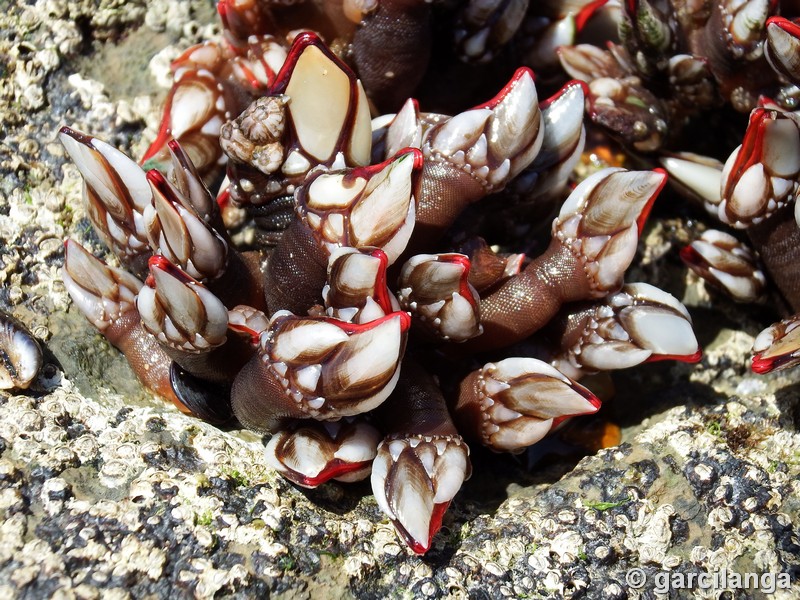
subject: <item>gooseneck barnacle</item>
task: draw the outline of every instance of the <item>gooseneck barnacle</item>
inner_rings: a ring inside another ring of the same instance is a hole
[[[140,164],[98,139],[65,126],[59,137],[84,178],[84,196],[91,223],[123,268],[110,267],[73,241],[67,241],[63,279],[74,302],[94,325],[125,354],[145,386],[197,417],[269,434],[264,460],[289,480],[304,487],[370,478],[377,505],[414,553],[429,550],[448,507],[471,472],[470,443],[499,452],[521,452],[574,417],[599,411],[600,398],[577,380],[584,375],[664,359],[696,361],[701,355],[688,312],[676,298],[647,283],[624,284],[648,214],[671,172],[684,188],[734,223],[749,215],[755,240],[775,217],[788,223],[798,183],[796,117],[781,109],[756,107],[744,142],[727,164],[684,153],[664,154],[662,168],[631,170],[613,166],[573,177],[588,140],[584,114],[641,153],[656,151],[669,142],[667,128],[693,111],[685,99],[665,102],[646,86],[666,78],[703,107],[721,100],[741,100],[723,60],[704,62],[687,55],[683,37],[635,22],[610,50],[568,45],[596,10],[547,18],[548,39],[528,53],[554,70],[557,44],[561,63],[575,80],[560,79],[543,102],[531,68],[521,66],[471,108],[437,112],[411,98],[430,44],[432,7],[421,1],[347,2],[334,22],[352,50],[332,50],[313,32],[293,32],[289,49],[279,39],[281,20],[258,4],[221,1],[224,40],[190,48],[177,61],[159,135]],[[457,42],[468,62],[490,61],[518,33],[528,3],[505,3],[484,14],[472,2],[459,18]],[[720,235],[706,235],[687,258],[744,299],[759,295],[767,283],[751,255]],[[490,239],[492,231],[467,224],[504,200],[522,215],[547,215],[550,231],[538,237],[534,218],[518,224],[531,239]],[[793,325],[788,323],[758,338],[759,366],[795,363]],[[786,53],[792,28],[776,21],[766,55],[777,71],[795,68]],[[730,51],[758,58],[760,33],[741,24],[733,24]],[[248,243],[235,243],[230,228],[251,231]],[[539,355],[525,354],[528,342],[547,348]],[[397,36],[386,24],[393,22],[410,36]],[[774,261],[762,250],[768,272]],[[786,301],[798,301],[789,286]]]

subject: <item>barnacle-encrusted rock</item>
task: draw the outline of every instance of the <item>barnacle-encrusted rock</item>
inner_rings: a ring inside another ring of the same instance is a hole
[[[615,376],[618,391],[609,416],[622,424],[624,444],[577,463],[564,459],[527,470],[520,459],[472,452],[473,478],[453,502],[440,535],[423,561],[402,548],[388,520],[379,521],[376,502],[361,489],[334,483],[303,493],[267,469],[261,437],[247,432],[220,430],[179,413],[142,392],[126,363],[72,309],[58,274],[65,233],[80,236],[98,253],[79,202],[79,177],[51,140],[64,113],[76,124],[125,145],[129,128],[124,101],[104,97],[102,127],[97,127],[98,107],[90,108],[67,82],[65,60],[49,69],[40,111],[23,119],[11,104],[27,90],[15,76],[0,85],[0,128],[7,132],[0,159],[0,307],[23,320],[46,346],[43,370],[35,391],[0,391],[0,597],[47,597],[60,593],[86,597],[194,595],[198,597],[281,594],[372,597],[417,596],[559,597],[581,593],[590,598],[621,598],[627,593],[626,570],[641,566],[651,579],[659,571],[798,572],[800,499],[800,374],[796,370],[758,378],[748,372],[748,351],[762,326],[745,308],[723,300],[712,307],[703,287],[689,277],[682,299],[693,314],[706,356],[698,365],[656,365]],[[145,6],[150,15],[171,2],[131,2],[113,12],[114,2],[101,2],[95,16],[84,3],[68,1],[12,8],[0,16],[0,24],[38,50],[53,42],[64,57],[75,57],[86,16],[96,39],[105,39],[124,24],[140,24]],[[684,281],[677,259],[655,264],[689,236],[670,222],[658,222],[649,235],[629,280]],[[0,41],[6,68],[13,73],[21,60],[20,42]],[[152,30],[131,28],[130,38],[152,40]],[[778,599],[800,595],[797,581]],[[103,61],[102,48],[91,60]]]

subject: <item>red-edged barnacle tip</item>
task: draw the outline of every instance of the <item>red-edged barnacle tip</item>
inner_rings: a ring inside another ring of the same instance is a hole
[[[772,16],[767,19],[766,23],[767,29],[771,26],[778,27],[794,37],[800,38],[800,25],[795,21],[779,16]]]
[[[752,357],[751,367],[752,371],[758,374],[766,374],[774,370],[778,366],[775,358],[764,358],[759,354],[757,354]]]
[[[696,352],[688,355],[678,355],[658,354],[654,354],[647,358],[644,362],[655,362],[672,360],[680,362],[691,363],[697,363],[702,359],[703,353],[699,348]]]
[[[528,77],[533,81],[535,81],[535,76],[533,71],[528,67],[521,67],[517,69],[512,77],[504,87],[490,100],[482,104],[473,107],[473,110],[482,109],[492,109],[499,105],[513,90],[519,83],[522,80]]]
[[[653,172],[661,175],[662,179],[657,188],[653,193],[644,206],[636,222],[639,233],[641,235],[654,203],[666,184],[668,177],[667,172],[661,168],[657,168],[652,170]]]
[[[539,103],[540,110],[544,111],[554,102],[558,100],[567,93],[573,89],[580,88],[584,97],[588,97],[589,93],[590,93],[588,84],[582,80],[572,79],[566,83],[557,91],[552,95]]]
[[[609,0],[594,0],[582,7],[575,18],[575,25],[578,32],[582,31],[586,24],[596,12],[606,4]]]

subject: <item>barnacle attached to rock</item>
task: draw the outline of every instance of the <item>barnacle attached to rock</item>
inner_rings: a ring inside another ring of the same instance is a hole
[[[626,368],[645,362],[669,359],[691,362],[697,362],[702,354],[692,329],[692,322],[687,310],[676,298],[648,283],[625,284],[621,290],[589,305],[577,305],[563,311],[553,332],[560,345],[552,363],[561,372],[577,378],[586,373]]]
[[[681,251],[681,257],[688,266],[707,281],[722,289],[737,301],[750,302],[763,296],[766,285],[766,277],[759,267],[752,251],[731,234],[716,230],[707,230],[700,237]]]
[[[767,373],[775,370],[789,368],[800,364],[800,318],[797,314],[767,328],[758,335],[753,346],[754,356],[752,360],[752,370],[758,373]]]
[[[493,450],[519,452],[540,440],[568,417],[595,413],[602,403],[589,390],[569,379],[555,368],[541,361],[531,358],[508,358],[496,363],[488,363],[479,370],[474,372],[462,382],[458,402],[455,407],[455,416],[461,427],[472,439],[476,439]]]
[[[26,389],[34,382],[43,364],[43,356],[39,344],[30,332],[20,321],[0,309],[0,389],[4,390],[13,389]]]

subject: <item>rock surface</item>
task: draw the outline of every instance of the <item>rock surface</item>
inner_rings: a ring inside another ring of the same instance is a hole
[[[208,2],[43,0],[13,5],[0,15],[0,191],[0,307],[23,320],[46,349],[46,364],[34,387],[22,393],[0,391],[0,598],[250,597],[271,594],[292,597],[562,597],[612,598],[657,597],[664,572],[685,576],[708,572],[788,574],[792,588],[776,591],[775,598],[800,597],[800,370],[761,378],[748,372],[748,353],[755,334],[774,319],[767,307],[740,307],[708,292],[681,269],[676,250],[690,235],[673,215],[652,222],[631,280],[646,280],[673,292],[690,307],[706,355],[698,365],[653,364],[613,376],[618,392],[605,415],[623,426],[623,444],[582,460],[518,458],[473,451],[475,474],[454,501],[431,551],[423,559],[409,553],[379,512],[368,486],[331,484],[310,492],[295,488],[264,467],[262,438],[246,431],[222,431],[181,414],[143,391],[122,357],[99,336],[70,303],[59,276],[65,237],[72,237],[102,255],[80,202],[80,178],[54,137],[62,123],[92,132],[137,157],[155,133],[170,60],[191,43],[215,33]],[[648,577],[643,589],[634,589],[625,574],[635,567]],[[698,590],[697,597],[718,597],[721,590]],[[734,590],[733,597],[759,596],[759,591]]]

